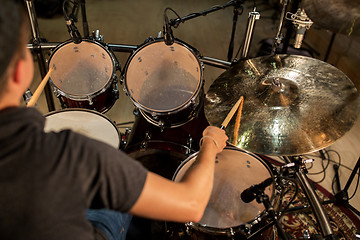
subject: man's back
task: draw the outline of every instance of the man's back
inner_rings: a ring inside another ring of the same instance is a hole
[[[95,208],[109,208],[126,211],[133,205],[141,191],[146,177],[146,170],[117,150],[105,144],[85,138],[70,131],[64,131],[60,133],[43,133],[44,119],[35,109],[13,108],[0,112],[0,187],[1,191],[0,204],[1,208],[0,217],[0,239],[75,239],[94,239],[92,225],[85,219],[85,210],[90,207]],[[136,181],[128,181],[133,174],[139,175]],[[118,164],[119,161],[125,161],[127,165],[126,169],[121,167],[125,164]],[[117,159],[113,162],[104,158],[110,158]],[[121,192],[126,196],[121,196]]]

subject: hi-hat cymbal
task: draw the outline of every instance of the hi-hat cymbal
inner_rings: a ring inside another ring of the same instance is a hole
[[[237,147],[260,154],[280,156],[300,155],[322,149],[330,145],[346,133],[352,126],[360,113],[360,98],[357,90],[349,78],[335,67],[322,61],[307,57],[291,55],[275,55],[255,58],[240,62],[224,72],[214,81],[206,95],[205,104],[205,114],[210,125],[219,126],[240,96],[244,97],[243,107],[239,130],[234,134],[235,120],[231,120],[226,130],[230,142],[235,141]]]
[[[303,6],[307,14],[314,23],[320,27],[331,31],[336,33],[340,33],[348,35],[360,35],[360,1],[356,0],[303,0]]]

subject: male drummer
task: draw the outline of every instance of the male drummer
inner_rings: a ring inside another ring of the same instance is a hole
[[[137,162],[115,148],[67,130],[59,133],[43,133],[45,119],[36,109],[20,107],[20,101],[25,90],[29,87],[33,74],[33,59],[26,45],[29,29],[29,25],[22,1],[10,0],[0,0],[1,5],[0,14],[0,107],[0,239],[47,239],[124,239],[131,216],[125,213],[156,219],[183,222],[200,220],[210,196],[214,173],[215,156],[225,148],[227,138],[223,130],[215,127],[209,127],[204,130],[202,145],[196,161],[180,183],[172,182],[146,170]],[[117,211],[104,210],[112,209]]]

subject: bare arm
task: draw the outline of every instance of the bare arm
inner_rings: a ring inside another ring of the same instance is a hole
[[[192,221],[196,222],[200,220],[210,197],[213,183],[215,164],[215,158],[217,153],[221,152],[226,145],[227,136],[225,134],[224,130],[214,127],[208,127],[203,131],[203,136],[210,136],[218,143],[217,147],[211,138],[205,137],[202,146],[195,162],[183,178],[181,182],[173,182],[153,173],[149,172],[142,192],[135,205],[131,208],[130,213],[136,215],[156,219],[183,222]]]

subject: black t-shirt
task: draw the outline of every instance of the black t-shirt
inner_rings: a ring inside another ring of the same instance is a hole
[[[32,108],[13,108],[0,111],[0,239],[34,239],[38,240],[47,239],[78,239],[94,239],[94,229],[85,217],[86,208],[109,208],[123,212],[127,212],[137,200],[141,192],[147,176],[147,170],[139,163],[129,157],[124,153],[104,143],[83,136],[68,130],[57,133],[51,132],[46,134],[43,130],[45,119],[38,111]]]

